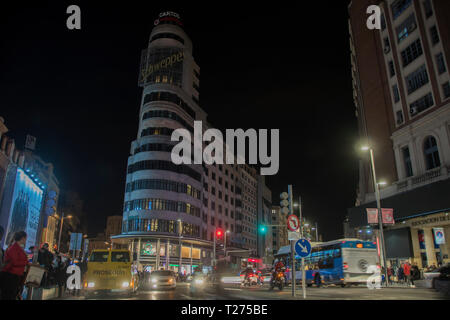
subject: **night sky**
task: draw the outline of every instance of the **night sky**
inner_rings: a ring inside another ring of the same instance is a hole
[[[347,1],[297,1],[297,7],[289,2],[243,6],[242,2],[190,2],[190,6],[182,7],[160,1],[126,2],[75,1],[42,1],[2,8],[0,15],[0,113],[19,147],[23,148],[26,133],[37,137],[37,153],[45,160],[54,164],[61,189],[78,192],[83,200],[90,233],[102,232],[108,215],[122,215],[127,160],[131,141],[136,138],[141,90],[137,85],[141,50],[147,46],[153,23],[159,12],[168,10],[180,13],[185,25],[185,30],[194,43],[194,56],[201,69],[200,94],[201,107],[209,114],[209,121],[217,128],[280,128],[280,170],[278,175],[267,178],[273,193],[273,203],[278,205],[280,192],[287,191],[287,184],[293,184],[295,199],[301,193],[304,204],[303,214],[312,222],[317,221],[325,241],[342,237],[342,224],[347,208],[354,205],[358,174],[358,158],[354,148],[357,138],[357,127],[352,96],[348,26]],[[66,27],[66,7],[74,3],[81,7],[82,29],[70,31]]]

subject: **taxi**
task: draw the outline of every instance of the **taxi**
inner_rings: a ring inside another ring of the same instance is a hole
[[[132,261],[130,251],[126,250],[106,249],[102,250],[96,249],[91,254],[88,260],[87,267],[87,271],[84,278],[83,287],[86,298],[90,297],[101,292],[104,293],[109,292],[126,293],[130,295],[134,294],[136,292],[138,284],[138,278],[132,267],[133,262]]]

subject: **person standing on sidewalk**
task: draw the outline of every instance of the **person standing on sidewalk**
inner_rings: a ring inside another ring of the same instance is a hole
[[[27,237],[27,234],[23,231],[15,232],[14,238],[14,242],[6,251],[4,259],[5,265],[1,271],[2,277],[1,288],[2,300],[16,300],[20,291],[21,293],[21,281],[23,278],[25,272],[25,268],[28,264],[27,256],[24,250]]]
[[[404,264],[403,271],[406,280],[406,284],[409,285],[411,285],[411,267],[408,261]]]

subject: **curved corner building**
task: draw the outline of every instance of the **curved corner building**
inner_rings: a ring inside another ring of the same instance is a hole
[[[139,118],[139,126],[136,140],[132,142],[128,160],[123,215],[122,234],[114,237],[114,242],[128,246],[137,256],[139,269],[149,271],[161,268],[190,273],[192,268],[211,264],[205,260],[211,258],[211,242],[202,237],[204,224],[202,214],[203,169],[201,165],[174,165],[171,160],[171,151],[176,142],[171,142],[171,135],[174,129],[185,128],[193,133],[193,120],[203,120],[206,124],[206,114],[199,106],[199,68],[192,57],[192,42],[183,30],[179,15],[173,12],[165,12],[160,14],[151,33],[148,48],[142,51],[139,84],[143,89]]]

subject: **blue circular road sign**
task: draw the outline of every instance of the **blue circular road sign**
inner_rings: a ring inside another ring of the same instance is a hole
[[[295,250],[297,254],[298,255],[303,258],[309,256],[311,252],[311,243],[306,239],[299,239],[295,244]]]

